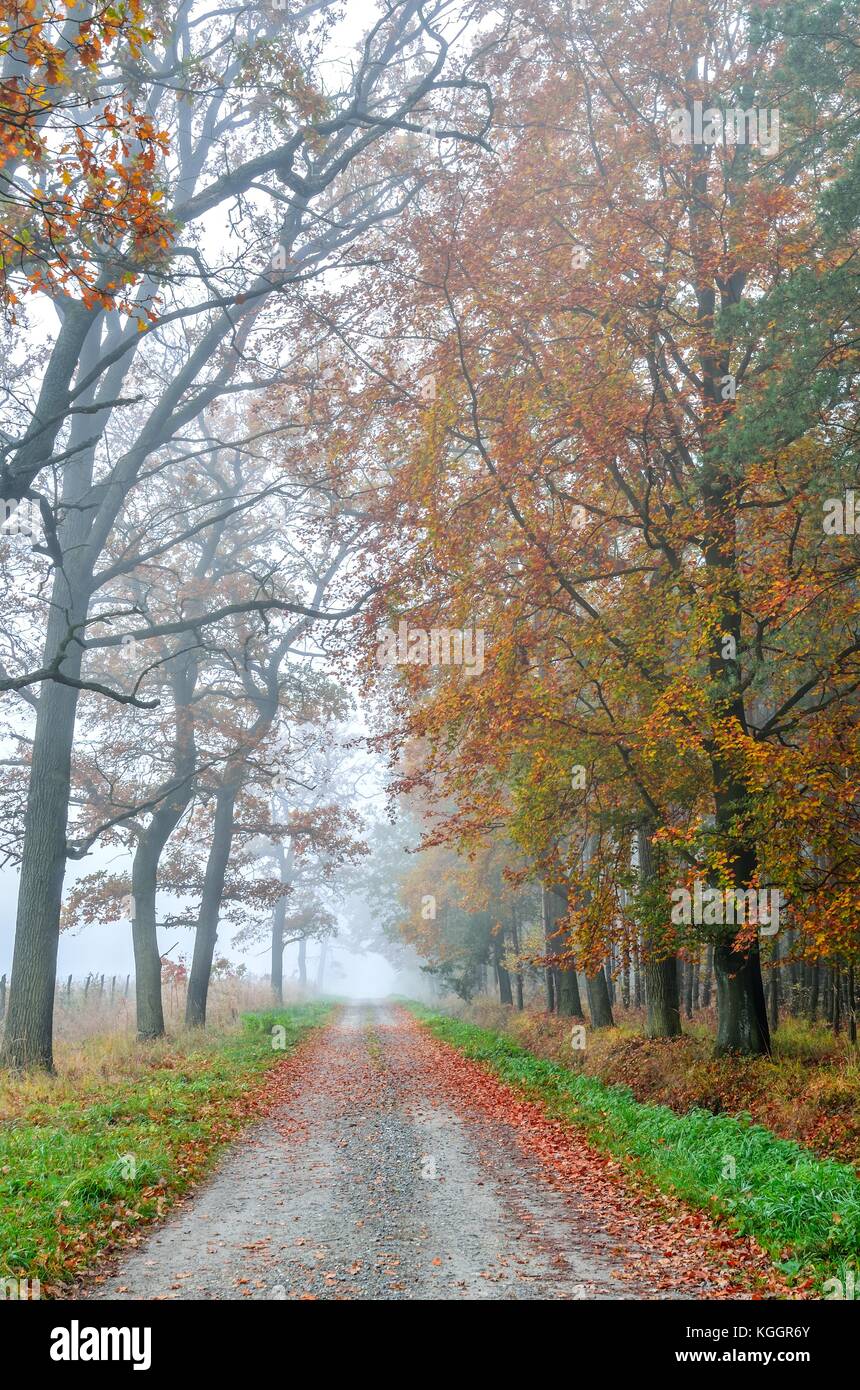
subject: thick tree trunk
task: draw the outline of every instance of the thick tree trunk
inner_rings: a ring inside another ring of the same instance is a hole
[[[190,783],[170,797],[169,801],[159,808],[137,845],[132,866],[132,933],[135,963],[137,1035],[140,1040],[150,1040],[164,1035],[164,1021],[161,982],[161,960],[157,935],[156,905],[158,868],[164,847],[178,824],[191,798]]]
[[[735,928],[729,927],[714,945],[714,968],[717,986],[717,1004],[718,1024],[716,1054],[770,1055],[771,1048],[758,941],[744,955],[734,950]],[[731,772],[717,758],[714,763],[716,830],[733,871],[733,888],[745,890],[755,879],[758,865],[755,847],[737,837],[737,816],[748,800],[747,788],[736,780]],[[743,703],[739,696],[734,703],[733,712],[740,727],[744,727]],[[711,662],[712,674],[723,669],[723,663],[718,659]],[[731,625],[727,623],[724,632],[733,632]],[[734,634],[739,645],[739,630]]]
[[[501,964],[497,964],[497,972],[500,1000],[502,1004],[509,1005],[513,1005],[513,998],[509,973]]]
[[[66,837],[72,751],[78,690],[47,680],[42,686],[36,719],[27,802],[9,1000],[2,1056],[3,1064],[16,1068],[37,1067],[53,1070],[53,1011],[62,891],[66,864]],[[52,610],[45,647],[46,664],[51,663],[67,630],[66,615],[55,606]],[[75,678],[80,675],[80,649],[73,646],[62,665],[63,673]],[[67,599],[65,576],[55,579],[54,598]]]
[[[680,1004],[676,955],[667,952],[667,944],[657,927],[651,926],[645,930],[642,946],[647,1008],[646,1034],[650,1038],[681,1036]],[[637,848],[640,882],[644,885],[650,883],[655,875],[651,838],[647,828],[637,830]]]
[[[676,957],[669,956],[662,959],[646,959],[645,969],[647,1010],[647,1037],[679,1037],[682,1033]]]
[[[593,977],[586,976],[586,988],[592,1028],[613,1027],[614,1022],[605,971],[601,968]]]
[[[148,1040],[164,1036],[164,1020],[161,983],[161,962],[157,936],[156,911],[157,871],[161,846],[151,843],[148,835],[136,848],[132,870],[132,931],[135,966],[135,987],[137,1035],[140,1040]]]
[[[709,460],[701,469],[699,501],[703,519],[704,588],[713,602],[709,639],[707,696],[716,717],[742,735],[748,730],[741,660],[744,644],[740,596],[741,582],[737,542],[737,481],[728,470]],[[735,930],[727,928],[715,942],[714,965],[717,987],[717,1055],[735,1052],[753,1055],[769,1055],[770,1043],[757,942],[744,957],[734,951]],[[728,739],[714,739],[710,760],[711,782],[714,792],[714,831],[732,878],[728,887],[745,890],[756,879],[757,851],[744,828],[750,800],[750,786],[737,774],[734,758],[727,750]],[[730,369],[731,345],[727,339],[715,353],[710,346],[700,354],[702,400],[708,406],[720,402],[719,382]],[[715,298],[705,257],[697,268],[705,271],[695,285],[702,342],[707,342],[713,329]],[[701,439],[703,458],[708,461],[712,433],[721,429],[721,411],[708,411]],[[707,182],[708,174],[703,169],[698,177]]]
[[[736,953],[730,944],[718,943],[714,949],[714,968],[717,991],[717,1010],[718,1016],[717,1055],[737,1054],[746,1055],[769,1055],[771,1049],[758,947],[754,946],[747,954]]]
[[[186,1000],[186,1026],[191,1027],[205,1027],[207,999],[219,921],[219,914],[225,878],[232,842],[236,787],[223,785],[217,790],[212,840],[205,873],[201,905],[196,929],[194,950]]]
[[[615,982],[613,974],[613,967],[611,959],[604,964],[604,971],[606,978],[607,991],[609,999],[610,1005],[614,1006],[616,1002],[616,997]]]
[[[558,1005],[558,1014],[584,1021],[584,1012],[582,1006],[577,973],[573,967],[559,972]]]
[[[509,973],[502,963],[504,947],[503,933],[499,930],[492,938],[495,971],[498,985],[500,1002],[507,1005],[513,1005],[513,998]]]
[[[796,942],[796,932],[792,930],[787,930],[784,936],[784,948],[783,955],[788,963],[782,968],[782,1003],[792,1017],[798,1015],[800,1007],[801,979],[799,962],[793,958]]]
[[[549,959],[555,952],[555,942],[551,940],[554,923],[548,900],[548,893],[546,887],[542,884],[541,893],[541,905],[546,955],[548,959],[544,969],[546,1005],[547,1012],[553,1014],[558,1004],[558,996],[556,974],[554,968]]]

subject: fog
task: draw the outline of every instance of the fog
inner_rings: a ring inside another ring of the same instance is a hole
[[[336,937],[327,944],[323,992],[352,999],[381,999],[397,992],[424,997],[427,993],[427,982],[417,969],[397,969],[377,951],[357,952]],[[56,976],[62,981],[71,974],[76,982],[92,974],[123,980],[126,975],[134,976],[134,955],[129,922],[101,922],[61,933]],[[18,877],[16,872],[8,867],[0,872],[0,975],[11,971]],[[226,955],[235,966],[245,965],[249,978],[268,980],[268,949],[243,949],[233,946],[226,932],[218,941],[218,954]],[[190,959],[194,942],[194,928],[158,927],[159,949],[173,960]],[[284,987],[297,986],[299,946],[289,944],[284,951]],[[309,941],[307,953],[307,976],[310,987],[316,982],[321,950],[319,942]],[[109,863],[116,869],[118,856],[95,853],[92,857],[94,864]],[[67,887],[75,881],[74,869],[67,879]]]

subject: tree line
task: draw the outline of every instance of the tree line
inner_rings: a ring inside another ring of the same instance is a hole
[[[343,494],[356,487],[355,450],[374,459],[374,513],[397,538],[375,547],[378,591],[363,632],[366,691],[377,707],[376,737],[391,759],[394,793],[424,817],[424,846],[478,858],[501,844],[508,882],[530,879],[553,899],[554,953],[594,980],[594,1017],[607,1017],[604,961],[638,955],[654,1033],[669,1036],[680,1027],[676,957],[700,959],[713,971],[720,1053],[767,1053],[780,985],[856,1028],[858,797],[857,459],[858,18],[845,6],[654,4],[536,4],[511,8],[483,69],[494,83],[493,157],[472,149],[450,164],[426,151],[434,175],[408,211],[396,253],[377,235],[365,239],[378,313],[369,305],[350,342],[357,363],[384,347],[350,385],[352,454],[342,463]],[[423,927],[437,959],[447,947],[440,917]],[[483,662],[457,660],[452,630]],[[402,651],[393,657],[381,636],[402,628]],[[481,909],[504,923],[487,883]],[[391,387],[411,379],[410,397]]]

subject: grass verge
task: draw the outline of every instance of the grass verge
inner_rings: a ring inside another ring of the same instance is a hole
[[[267,1075],[310,1029],[322,1023],[331,1005],[313,1002],[243,1017],[241,1030],[219,1035],[191,1033],[150,1045],[92,1043],[80,1049],[73,1070],[55,1077],[7,1078],[0,1092],[0,1274],[7,1296],[15,1296],[15,1282],[24,1297],[37,1279],[43,1296],[62,1292],[63,1286],[85,1273],[94,1253],[130,1237],[136,1228],[158,1216],[209,1170],[221,1149],[264,1109]]]
[[[658,1188],[710,1213],[742,1234],[753,1236],[788,1277],[846,1280],[847,1270],[857,1270],[860,1253],[860,1184],[850,1166],[817,1157],[794,1142],[779,1138],[745,1116],[716,1115],[698,1108],[681,1115],[665,1106],[638,1102],[627,1087],[607,1084],[562,1065],[537,1057],[504,1036],[410,1003],[410,1010],[431,1032],[545,1106],[550,1114],[584,1131],[591,1143],[619,1158],[632,1171]]]
[[[828,1028],[784,1015],[772,1037],[772,1057],[714,1057],[715,1015],[700,1011],[694,1021],[685,1019],[683,1037],[650,1039],[645,1034],[645,1017],[643,1012],[616,1009],[616,1027],[587,1031],[587,1048],[574,1059],[583,1072],[607,1085],[625,1085],[639,1102],[664,1105],[680,1114],[699,1108],[716,1114],[747,1115],[779,1137],[793,1141],[819,1156],[854,1166],[860,1179],[860,1055],[843,1034],[836,1038]],[[530,1053],[565,1066],[572,1064],[571,1019],[532,1008],[521,1011],[480,996],[468,1003],[452,999],[436,1006],[438,1011],[509,1038]]]

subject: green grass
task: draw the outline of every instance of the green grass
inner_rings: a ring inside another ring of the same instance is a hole
[[[860,1251],[860,1184],[849,1166],[819,1158],[792,1141],[781,1139],[745,1116],[716,1115],[698,1108],[681,1115],[662,1105],[639,1103],[626,1087],[610,1085],[559,1064],[539,1059],[504,1036],[411,1004],[412,1011],[436,1035],[544,1105],[548,1112],[583,1130],[596,1146],[613,1154],[658,1189],[708,1211],[744,1235],[753,1235],[788,1276],[845,1279],[845,1270],[857,1268]]]
[[[224,1035],[194,1034],[148,1047],[130,1045],[120,1059],[121,1078],[104,1079],[102,1058],[72,1080],[24,1079],[4,1097],[13,1115],[0,1121],[0,1279],[38,1279],[47,1293],[85,1268],[94,1251],[161,1212],[210,1168],[216,1155],[254,1115],[254,1092],[263,1082],[265,1072],[285,1056],[309,1029],[322,1023],[331,1006],[316,1002],[242,1017],[242,1030]],[[276,1036],[286,1049],[273,1049],[271,1029],[278,1024],[285,1032]]]

